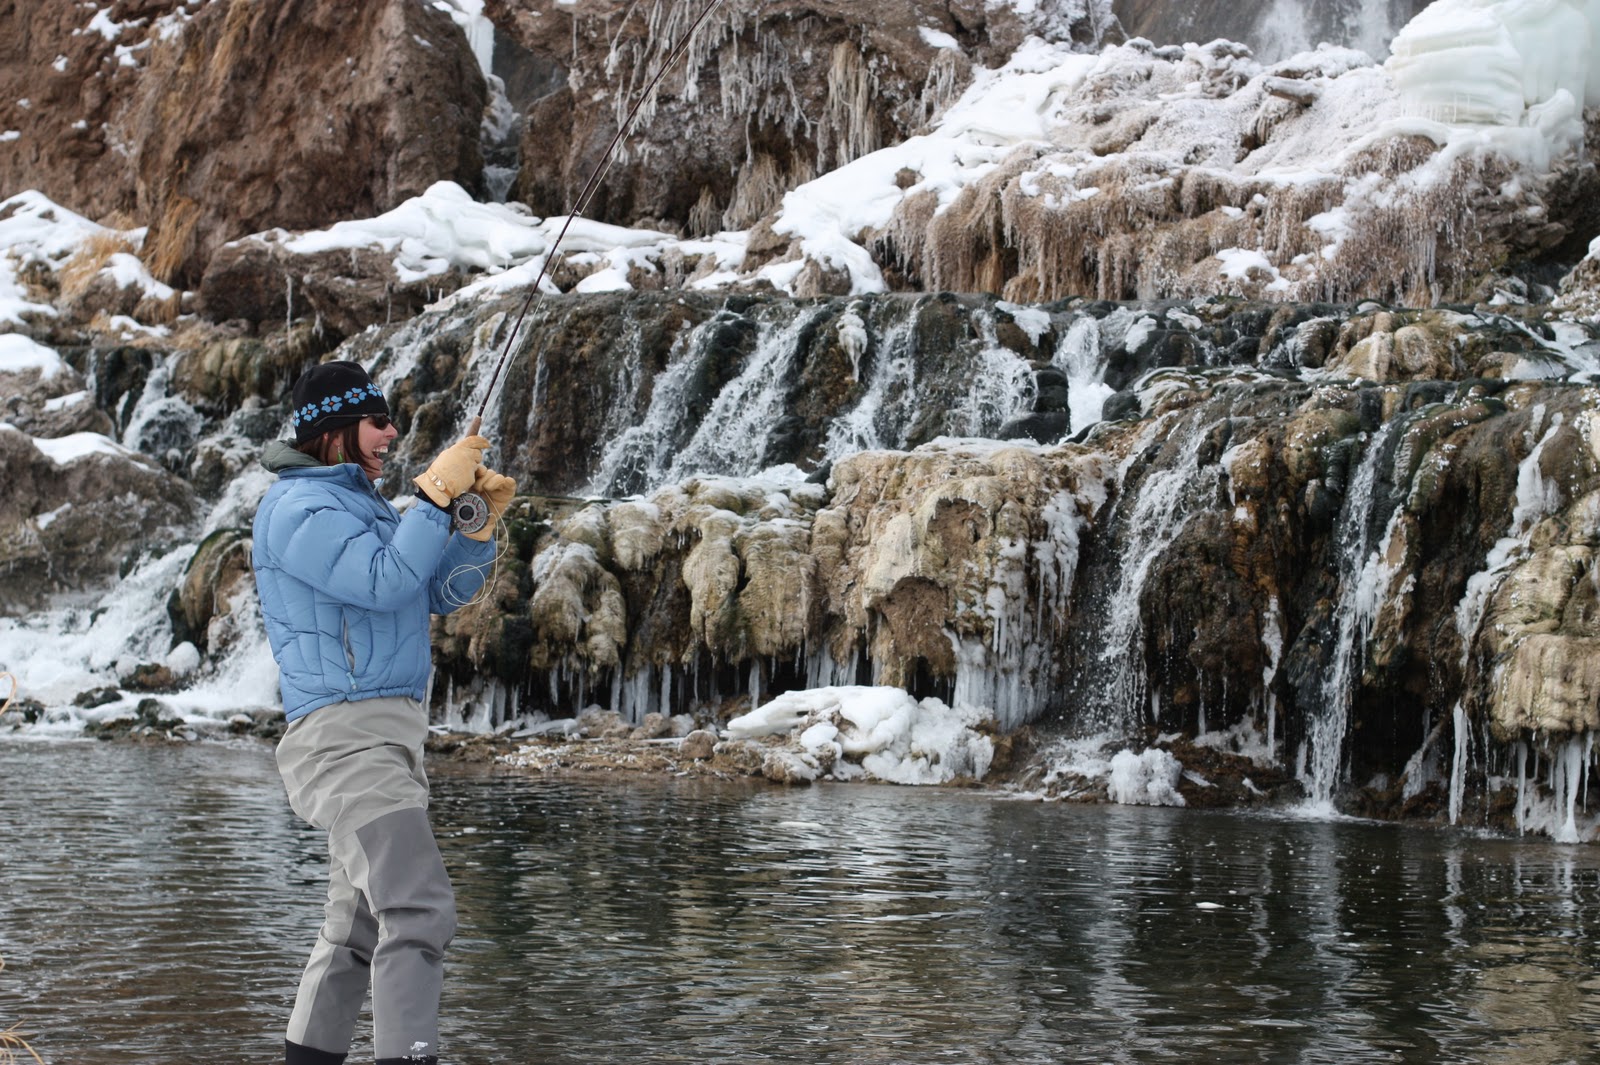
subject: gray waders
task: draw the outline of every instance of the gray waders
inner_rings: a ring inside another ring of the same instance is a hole
[[[428,720],[423,706],[410,698],[393,697],[324,706],[290,724],[277,749],[277,763],[294,813],[327,833],[330,864],[329,889],[324,921],[302,977],[287,1031],[287,1065],[338,1065],[347,1055],[358,1016],[370,987],[377,1062],[436,1061],[443,954],[457,927],[453,892],[427,818],[428,785],[422,762]]]

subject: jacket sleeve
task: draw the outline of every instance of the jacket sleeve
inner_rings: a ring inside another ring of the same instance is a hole
[[[272,563],[286,573],[340,602],[368,609],[391,611],[415,599],[429,586],[451,537],[448,516],[435,507],[415,507],[403,516],[392,540],[386,544],[363,520],[331,502],[313,500],[290,505],[287,500],[274,509],[265,532]]]
[[[481,542],[463,535],[451,535],[433,577],[429,590],[430,612],[437,614],[447,614],[472,601],[482,587],[494,565],[496,547],[494,538]]]

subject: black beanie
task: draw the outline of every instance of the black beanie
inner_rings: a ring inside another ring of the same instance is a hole
[[[293,385],[291,419],[295,427],[297,444],[304,444],[328,431],[373,415],[389,415],[389,409],[382,393],[372,382],[365,370],[355,362],[339,360],[315,365],[305,371]]]

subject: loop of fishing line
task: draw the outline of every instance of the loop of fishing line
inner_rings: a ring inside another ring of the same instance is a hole
[[[476,605],[487,600],[492,593],[498,578],[500,561],[509,550],[509,545],[501,538],[495,542],[495,554],[488,562],[476,564],[464,563],[454,568],[445,575],[440,594],[442,599],[454,608]],[[453,583],[458,576],[470,572],[483,573],[487,568],[489,572],[483,583],[473,596],[463,599],[455,594]],[[492,521],[498,523],[506,508],[497,510],[485,499],[485,505],[493,514]]]

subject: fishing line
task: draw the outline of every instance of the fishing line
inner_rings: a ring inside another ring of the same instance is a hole
[[[440,598],[454,609],[474,605],[486,601],[493,591],[493,586],[497,580],[500,561],[510,549],[509,542],[503,537],[495,543],[495,553],[488,562],[478,564],[466,563],[457,566],[445,574],[440,589]],[[458,576],[470,572],[483,574],[486,569],[489,573],[475,594],[468,598],[463,599],[455,593],[453,583]],[[504,509],[496,511],[485,502],[486,513],[492,512],[494,520],[500,519]]]
[[[16,677],[10,672],[0,672],[0,680],[9,681],[11,686],[10,690],[7,694],[3,703],[0,703],[0,714],[4,714],[11,704],[19,689],[19,683]]]
[[[543,284],[553,265],[560,259],[562,242],[575,218],[583,214],[615,160],[615,151],[631,129],[643,104],[650,98],[661,81],[686,51],[694,35],[710,14],[722,4],[724,0],[710,0],[686,32],[677,40],[659,69],[635,100],[605,150],[600,161],[590,175],[547,252],[536,278],[507,336],[504,348],[495,364],[483,399],[469,427],[467,435],[478,435],[503,369],[511,355],[514,341],[531,307],[538,301],[542,304]],[[488,517],[487,503],[477,493],[467,492],[452,502],[449,510],[457,526],[471,532],[482,528]],[[578,16],[574,13],[574,28]]]
[[[695,33],[711,13],[722,4],[724,0],[710,0],[690,27],[677,41],[660,68],[634,102],[587,181],[553,242],[531,290],[526,298],[507,338],[505,346],[495,365],[486,393],[474,419],[469,435],[477,432],[493,395],[503,368],[510,356],[514,340],[530,308],[543,295],[542,285],[551,268],[560,256],[560,246],[574,219],[585,211],[615,159],[615,151],[629,132],[642,106],[687,49]]]

